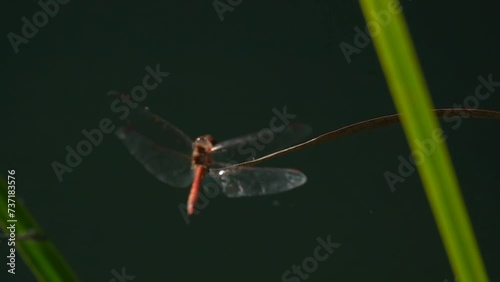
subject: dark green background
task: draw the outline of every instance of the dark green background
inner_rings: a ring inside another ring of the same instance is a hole
[[[342,246],[319,266],[307,281],[453,281],[453,276],[420,181],[416,172],[391,192],[383,176],[384,171],[397,171],[399,155],[408,156],[409,150],[400,125],[358,134],[274,160],[267,165],[298,168],[308,176],[308,183],[301,188],[276,196],[231,200],[219,196],[187,226],[176,207],[187,199],[187,191],[168,187],[149,175],[113,135],[106,135],[103,142],[59,183],[51,167],[53,161],[64,162],[66,145],[74,146],[83,139],[82,130],[96,128],[103,117],[116,118],[104,97],[106,92],[113,89],[128,91],[143,80],[146,65],[157,65],[172,74],[142,103],[192,136],[210,133],[221,140],[267,127],[274,108],[286,107],[301,121],[311,125],[316,135],[354,122],[396,112],[372,44],[353,56],[348,65],[338,45],[342,42],[353,44],[354,28],[366,26],[357,1],[244,1],[220,21],[210,1],[84,1],[72,0],[15,55],[7,39],[7,32],[20,33],[23,15],[29,18],[40,9],[35,1],[10,2],[2,6],[2,73],[3,85],[1,123],[1,174],[6,175],[6,169],[16,169],[18,194],[83,281],[109,281],[112,277],[111,270],[126,267],[127,273],[136,276],[135,281],[281,281],[282,273],[312,254],[318,237],[325,238],[329,235]],[[436,108],[452,107],[474,93],[478,76],[492,74],[494,80],[500,80],[499,59],[498,5],[493,1],[464,2],[403,0],[402,4]],[[460,128],[453,131],[449,123],[442,123],[448,137],[448,145],[491,280],[500,282],[499,173],[499,122],[486,120],[465,120]],[[500,92],[498,88],[488,99],[480,103],[480,108],[500,111]],[[17,281],[35,281],[25,265],[18,263]],[[5,264],[1,263],[0,281],[16,281],[5,274]],[[2,263],[8,251],[2,239],[0,250]]]

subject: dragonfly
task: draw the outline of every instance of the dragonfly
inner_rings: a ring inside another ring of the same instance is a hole
[[[251,166],[238,166],[238,164],[255,159],[294,145],[305,139],[312,129],[307,125],[302,123],[291,123],[281,126],[281,130],[272,133],[272,141],[265,140],[267,144],[257,144],[259,148],[252,148],[254,154],[249,157],[244,151],[263,138],[262,131],[219,142],[210,135],[205,135],[198,137],[194,141],[178,128],[152,112],[147,106],[131,111],[125,123],[114,132],[125,145],[133,157],[143,165],[146,170],[160,181],[171,186],[183,188],[191,187],[187,203],[187,212],[189,216],[195,213],[196,204],[202,188],[208,186],[209,181],[215,181],[220,187],[225,195],[230,198],[270,195],[284,192],[301,186],[307,182],[307,176],[299,170],[288,168],[261,167]]]
[[[184,133],[176,127],[150,111],[146,106],[131,111],[126,123],[115,131],[118,138],[122,140],[133,156],[153,175],[162,182],[175,187],[191,187],[187,204],[188,215],[192,215],[202,186],[207,186],[207,179],[213,179],[222,186],[224,194],[230,198],[276,194],[299,187],[306,183],[307,177],[298,170],[286,168],[276,168],[254,167],[258,163],[313,146],[328,142],[359,132],[399,123],[401,115],[397,114],[388,115],[357,122],[320,135],[301,143],[311,132],[311,127],[301,123],[290,123],[281,131],[274,134],[272,141],[256,151],[255,155],[249,158],[242,154],[242,148],[249,144],[254,144],[261,132],[250,134],[218,143],[209,135],[200,136],[193,141]],[[500,119],[500,112],[489,110],[461,108],[432,109],[437,117],[447,119],[452,116],[485,119]],[[107,94],[128,98],[128,94],[112,91]]]

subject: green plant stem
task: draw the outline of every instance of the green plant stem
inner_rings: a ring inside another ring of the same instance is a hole
[[[10,236],[10,231],[6,228],[12,224],[15,224],[16,235],[15,246],[10,246],[9,249],[14,247],[31,270],[38,281],[57,282],[68,282],[79,281],[67,262],[63,259],[61,255],[54,245],[44,236],[42,231],[28,211],[21,202],[17,192],[15,198],[10,198],[15,200],[15,206],[8,206],[8,186],[4,178],[0,177],[0,224],[6,235]],[[9,217],[8,208],[15,210],[14,217]],[[16,264],[20,263],[16,253]],[[7,222],[14,219],[18,222]]]
[[[361,6],[367,23],[377,23],[376,15],[385,10],[392,18],[382,26],[378,24],[380,30],[372,38],[395,104],[396,108],[401,115],[401,119],[405,134],[412,151],[418,150],[417,141],[432,140],[433,130],[438,129],[439,125],[436,116],[431,114],[432,104],[429,92],[422,74],[406,23],[402,12],[398,13],[392,13],[390,7],[394,7],[394,3],[400,4],[392,0],[360,0]],[[426,155],[422,164],[418,166],[418,170],[454,272],[459,281],[470,282],[484,282],[488,279],[459,187],[445,142],[436,144],[436,150],[431,155]]]

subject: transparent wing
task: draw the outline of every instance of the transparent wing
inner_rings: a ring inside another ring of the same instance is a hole
[[[302,172],[293,169],[279,168],[247,167],[235,167],[237,168],[225,169],[210,169],[210,175],[212,179],[222,187],[223,192],[229,197],[241,197],[267,195],[279,193],[293,189],[302,185],[307,181],[307,177]]]
[[[235,164],[255,159],[297,144],[305,139],[312,131],[309,125],[298,123],[292,123],[286,126],[272,130],[268,128],[263,129],[259,132],[224,141],[216,144],[212,150],[212,159],[217,162]]]
[[[127,119],[126,124],[119,128],[115,133],[118,138],[122,140],[130,152],[146,169],[149,172],[162,182],[177,187],[185,187],[189,186],[192,180],[193,176],[191,168],[191,148],[192,140],[181,131],[158,116],[150,112],[148,108],[144,108],[132,112]]]

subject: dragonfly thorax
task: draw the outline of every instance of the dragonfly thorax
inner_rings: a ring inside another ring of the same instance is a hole
[[[214,145],[214,140],[212,136],[208,135],[203,135],[205,136],[198,137],[193,143],[193,148],[192,161],[193,165],[202,165],[206,166],[210,165],[211,161],[211,156],[210,154]]]

